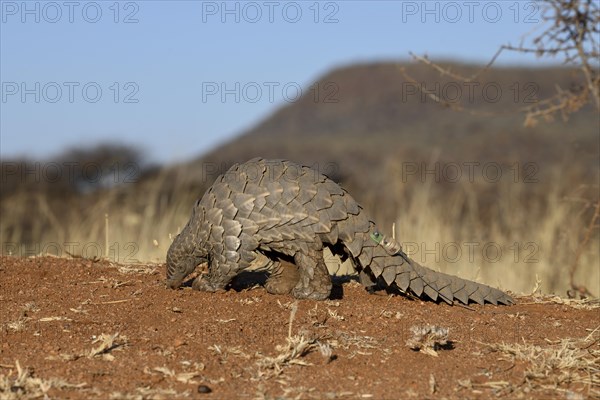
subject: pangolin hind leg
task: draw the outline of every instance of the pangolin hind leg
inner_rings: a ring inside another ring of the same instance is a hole
[[[299,282],[300,276],[299,268],[294,264],[284,260],[275,261],[275,262],[270,275],[265,284],[265,288],[269,294],[289,294]]]
[[[312,250],[307,254],[300,252],[296,253],[294,260],[299,269],[299,278],[298,282],[291,293],[295,298],[302,299],[324,300],[329,297],[332,287],[332,282],[321,251]]]

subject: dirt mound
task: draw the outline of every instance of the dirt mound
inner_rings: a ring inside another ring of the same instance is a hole
[[[209,294],[189,290],[165,290],[163,265],[122,265],[79,259],[1,257],[0,262],[0,301],[2,305],[0,332],[0,399],[25,398],[47,395],[53,398],[332,398],[520,398],[586,398],[600,395],[600,343],[600,315],[592,303],[569,305],[520,297],[516,306],[451,306],[383,294],[369,294],[353,281],[337,287],[337,300],[295,302],[290,297],[268,295],[263,288]],[[407,340],[421,351],[408,348]]]

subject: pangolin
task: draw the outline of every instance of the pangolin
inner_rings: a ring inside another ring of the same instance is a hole
[[[174,240],[167,253],[167,287],[178,288],[186,277],[201,263],[208,261],[208,273],[200,275],[193,281],[192,287],[197,290],[214,291],[225,288],[237,274],[248,269],[260,252],[274,261],[272,271],[264,286],[269,293],[290,294],[296,298],[322,300],[330,296],[332,282],[323,258],[323,247],[328,246],[334,252],[351,258],[359,274],[359,281],[366,287],[389,287],[421,297],[425,295],[434,301],[440,299],[450,304],[457,300],[466,305],[470,300],[477,303],[510,304],[514,302],[510,296],[500,290],[423,267],[406,255],[396,241],[382,234],[363,209],[342,187],[318,171],[289,161],[258,158],[233,166],[224,174],[219,176],[193,208],[191,217],[182,231]]]

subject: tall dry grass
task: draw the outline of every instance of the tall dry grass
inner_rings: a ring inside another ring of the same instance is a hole
[[[560,188],[552,188],[546,195],[545,200],[528,198],[523,183],[511,184],[504,183],[505,189],[501,189],[494,206],[489,209],[490,213],[483,222],[477,207],[477,192],[474,188],[465,187],[451,195],[441,198],[429,188],[423,187],[410,198],[396,222],[396,234],[412,257],[419,262],[438,270],[503,288],[519,293],[531,293],[539,279],[542,293],[554,293],[564,296],[571,287],[569,271],[588,221],[589,212],[582,213],[582,204],[563,195]],[[576,271],[574,284],[584,284],[596,297],[600,292],[600,238],[597,232],[583,253]],[[466,213],[460,211],[464,204],[468,204]]]
[[[570,287],[569,269],[589,220],[590,214],[577,199],[597,196],[597,186],[584,192],[558,168],[534,185],[509,178],[492,184],[479,179],[472,182],[464,180],[449,185],[432,180],[403,182],[396,165],[390,165],[383,173],[384,189],[355,194],[383,231],[390,233],[395,221],[397,237],[415,260],[434,269],[473,279],[519,293],[529,293],[540,279],[542,292],[564,295]],[[57,205],[38,193],[19,192],[5,198],[1,204],[0,231],[2,235],[3,254],[27,256],[46,253],[62,256],[76,255],[90,258],[107,256],[120,263],[162,262],[173,237],[186,223],[195,200],[201,196],[209,182],[202,182],[182,170],[171,170],[133,187],[122,187],[86,194]],[[575,276],[576,283],[583,284],[595,295],[600,294],[599,258],[600,238],[596,229],[581,257]]]

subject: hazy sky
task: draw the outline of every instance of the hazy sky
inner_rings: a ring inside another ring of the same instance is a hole
[[[299,91],[307,91],[313,80],[335,67],[358,62],[409,59],[409,51],[437,58],[487,62],[502,43],[518,44],[523,35],[539,27],[542,12],[535,1],[428,1],[296,1],[219,2],[203,1],[100,1],[94,2],[64,1],[50,2],[1,0],[0,75],[2,90],[0,125],[2,158],[25,155],[35,158],[51,156],[70,146],[92,144],[103,141],[118,141],[142,147],[154,161],[169,162],[192,158],[238,134],[267,116],[283,104],[294,101]],[[512,64],[540,62],[524,55],[505,53],[499,61]]]

